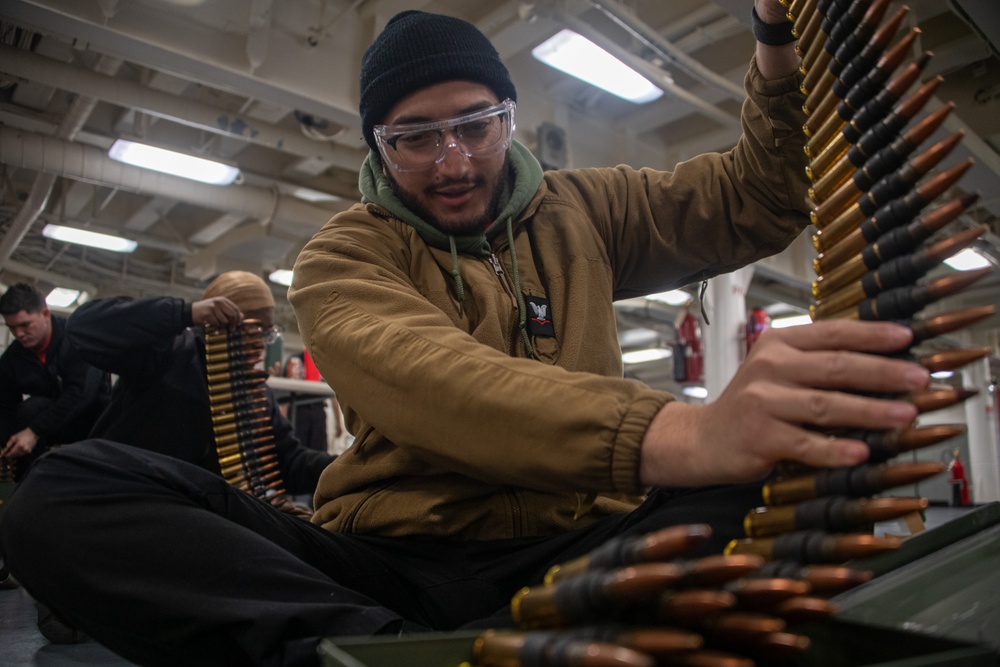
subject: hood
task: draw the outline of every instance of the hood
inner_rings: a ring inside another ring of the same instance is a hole
[[[520,143],[513,141],[508,153],[510,167],[513,172],[513,185],[509,192],[503,194],[500,203],[501,210],[495,219],[482,234],[450,235],[438,229],[405,207],[396,196],[382,170],[382,165],[378,154],[371,150],[360,171],[359,184],[363,203],[374,203],[384,208],[405,223],[413,227],[427,244],[440,249],[450,250],[453,244],[459,252],[487,257],[491,251],[490,244],[525,208],[535,194],[542,180],[542,168],[530,151]]]

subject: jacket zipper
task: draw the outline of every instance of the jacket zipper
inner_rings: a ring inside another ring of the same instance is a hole
[[[504,274],[503,268],[499,260],[494,253],[490,253],[489,260],[497,276],[500,277]]]
[[[505,278],[505,272],[501,262],[494,252],[488,256],[487,260],[492,267],[498,280],[504,291],[513,301],[512,305],[515,310],[517,309],[517,302],[512,283]],[[519,334],[516,321],[512,335],[513,339],[509,343],[511,351],[517,349],[516,339]]]

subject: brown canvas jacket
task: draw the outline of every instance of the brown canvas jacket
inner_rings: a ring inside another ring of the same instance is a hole
[[[486,257],[430,246],[415,229],[375,203],[356,206],[330,220],[300,252],[289,293],[306,346],[339,399],[357,442],[324,471],[317,492],[315,521],[330,530],[395,536],[419,535],[481,540],[547,534],[578,528],[606,514],[631,510],[643,494],[637,475],[640,443],[651,418],[672,396],[624,378],[612,301],[687,285],[732,270],[784,249],[808,223],[798,76],[767,83],[752,64],[747,80],[749,97],[743,109],[744,135],[733,151],[696,157],[667,172],[625,167],[550,171],[511,226],[514,254],[505,233],[496,234]],[[521,294],[547,298],[556,336],[530,339],[538,359],[529,358],[519,333],[519,306],[515,286],[514,259]],[[460,301],[452,268],[456,258],[463,294]]]

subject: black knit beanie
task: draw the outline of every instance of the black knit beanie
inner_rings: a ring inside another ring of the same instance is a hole
[[[516,90],[498,53],[486,36],[470,23],[457,18],[411,10],[396,13],[363,56],[360,77],[360,113],[364,138],[372,150],[378,150],[372,128],[383,121],[384,116],[395,103],[410,93],[433,84],[451,80],[467,80],[482,83],[491,89],[501,101],[508,98],[516,101]]]

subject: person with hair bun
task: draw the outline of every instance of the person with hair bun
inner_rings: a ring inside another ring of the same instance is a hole
[[[67,331],[70,340],[85,360],[118,376],[110,405],[91,430],[90,438],[119,442],[189,462],[217,473],[220,469],[214,438],[206,379],[204,329],[233,330],[246,320],[256,320],[263,331],[274,333],[274,299],[269,287],[260,277],[245,271],[231,271],[219,275],[206,287],[200,300],[188,301],[174,297],[112,297],[92,300],[75,311],[69,319]],[[313,494],[319,474],[334,457],[301,446],[288,421],[281,415],[272,393],[267,389],[266,414],[273,428],[278,458],[286,490],[293,495]]]

